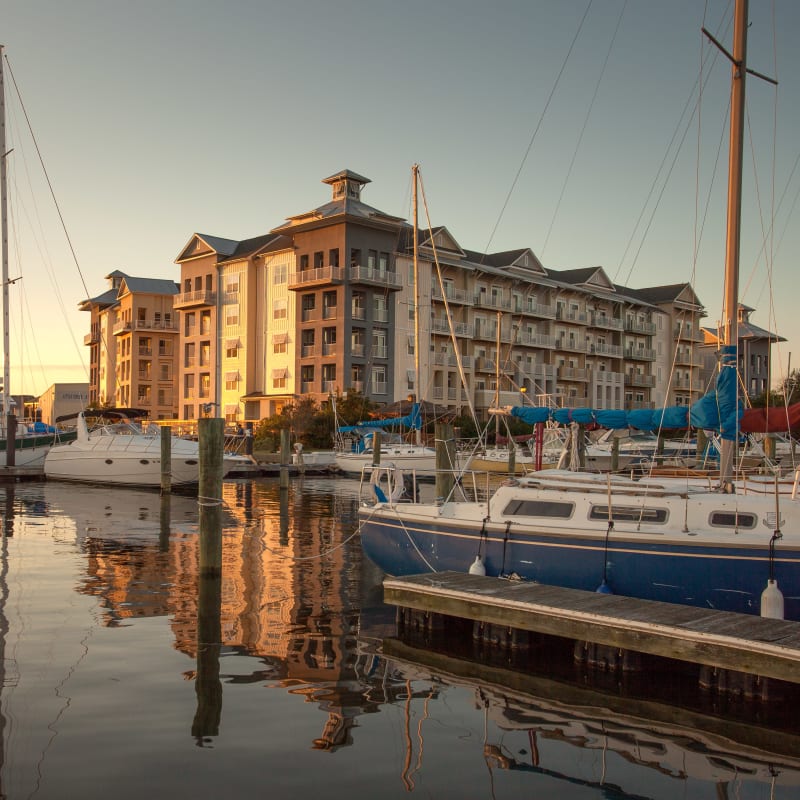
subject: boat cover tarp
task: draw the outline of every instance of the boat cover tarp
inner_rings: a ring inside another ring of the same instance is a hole
[[[800,402],[787,407],[773,408],[754,408],[745,410],[740,421],[740,430],[745,433],[772,433],[785,432],[789,430],[800,430]]]
[[[737,430],[744,431],[739,422],[742,416],[742,409],[737,399],[736,351],[735,347],[723,347],[716,388],[690,406],[671,406],[658,409],[604,410],[585,408],[556,408],[523,406],[511,408],[510,414],[531,425],[551,421],[562,425],[574,422],[585,425],[596,425],[609,429],[631,428],[643,431],[678,430],[690,427],[719,432],[721,437],[733,441],[737,436]],[[774,430],[786,430],[786,416],[784,410],[783,427]],[[763,425],[756,430],[764,431]]]
[[[420,404],[414,403],[411,413],[403,417],[395,417],[384,419],[377,419],[358,422],[356,425],[348,426],[339,426],[338,431],[341,433],[353,432],[363,428],[381,429],[400,426],[401,427],[407,427],[414,430],[421,428],[421,421]]]

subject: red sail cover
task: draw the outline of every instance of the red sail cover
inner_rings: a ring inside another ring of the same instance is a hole
[[[746,409],[743,413],[739,427],[741,432],[748,433],[774,433],[800,429],[800,402],[786,407],[762,408]]]

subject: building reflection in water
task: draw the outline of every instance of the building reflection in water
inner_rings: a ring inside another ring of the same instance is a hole
[[[484,740],[474,756],[483,760],[493,781],[505,773],[538,775],[593,789],[632,791],[643,781],[668,779],[679,784],[694,778],[715,784],[718,797],[729,797],[743,779],[765,787],[800,785],[800,732],[759,720],[723,719],[718,708],[677,709],[667,700],[643,700],[627,695],[621,686],[595,686],[521,673],[508,663],[480,663],[397,639],[393,611],[378,605],[380,576],[362,557],[356,530],[357,494],[312,482],[297,480],[283,493],[276,482],[226,482],[222,579],[212,583],[198,582],[196,500],[173,495],[168,547],[161,546],[163,522],[159,497],[137,493],[123,501],[136,505],[135,525],[113,524],[120,502],[116,496],[95,530],[79,522],[89,570],[80,590],[103,598],[105,624],[118,625],[131,616],[169,616],[176,648],[196,661],[196,713],[187,724],[199,746],[210,743],[221,731],[224,683],[263,683],[314,704],[324,713],[311,748],[332,751],[354,744],[353,731],[360,716],[392,707],[403,710],[403,745],[394,776],[406,791],[413,791],[425,762],[425,736],[441,736],[453,692],[472,692],[475,705],[485,715]],[[601,757],[595,775],[578,774],[584,751],[596,751]],[[246,655],[234,670],[229,658]]]

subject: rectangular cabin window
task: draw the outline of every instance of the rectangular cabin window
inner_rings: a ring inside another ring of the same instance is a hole
[[[571,518],[574,511],[574,504],[539,500],[524,500],[518,499],[510,502],[503,511],[503,516],[526,516],[547,517],[561,519],[567,519]]]
[[[710,514],[709,524],[713,527],[737,528],[742,529],[755,529],[757,524],[758,519],[755,514],[730,511],[715,511]]]
[[[612,505],[611,510],[613,521],[630,522],[643,522],[663,524],[668,520],[668,511],[664,508],[660,508]],[[592,505],[589,515],[589,519],[607,521],[609,517],[608,505]]]

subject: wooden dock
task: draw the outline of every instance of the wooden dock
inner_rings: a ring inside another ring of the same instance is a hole
[[[10,467],[4,465],[0,465],[0,484],[5,484],[16,483],[26,481],[43,481],[45,478],[43,467],[20,467],[16,466]]]
[[[384,601],[391,605],[596,644],[800,684],[800,623],[606,594],[602,594],[533,583],[450,572],[384,579]]]

